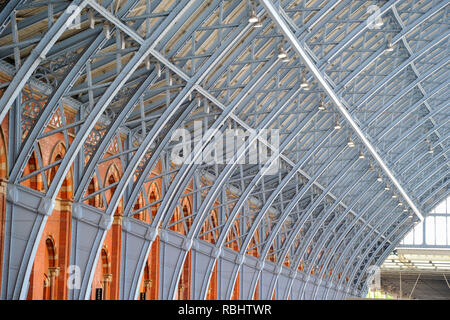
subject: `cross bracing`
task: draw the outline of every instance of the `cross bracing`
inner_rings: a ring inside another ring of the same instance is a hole
[[[364,294],[366,271],[371,265],[380,265],[396,243],[441,200],[448,196],[448,66],[448,1],[391,0],[387,1],[233,1],[82,0],[78,1],[11,1],[4,4],[0,13],[0,67],[1,77],[0,120],[8,122],[8,169],[6,233],[13,239],[3,245],[2,298],[26,298],[32,265],[42,233],[69,175],[72,182],[72,212],[71,263],[81,267],[81,289],[68,292],[70,299],[89,299],[98,256],[117,211],[123,216],[120,279],[120,298],[137,298],[145,263],[157,237],[161,244],[158,298],[174,299],[188,258],[198,271],[191,274],[189,298],[204,299],[217,268],[217,298],[230,298],[238,286],[240,299],[253,298],[257,291],[260,298],[337,298]],[[214,139],[231,131],[247,132],[243,142],[225,154],[227,161],[202,161],[202,156],[214,146]],[[194,161],[175,163],[172,156],[179,144],[172,136],[181,129],[194,139],[190,145]],[[42,148],[55,136],[61,139],[65,150],[58,158],[46,160]],[[268,162],[245,163],[255,144],[268,151]],[[112,182],[104,180],[103,174],[114,163],[119,178]],[[275,146],[273,136],[261,133],[277,129],[280,143]],[[12,222],[19,218],[33,222],[27,226]],[[278,164],[275,173],[271,172],[273,162]],[[257,22],[248,22],[254,13]]]

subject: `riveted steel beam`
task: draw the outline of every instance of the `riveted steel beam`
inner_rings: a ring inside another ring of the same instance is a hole
[[[334,90],[309,56],[304,48],[304,44],[301,44],[292,32],[278,12],[281,8],[276,9],[270,0],[260,0],[274,22],[292,45],[294,49],[300,56],[319,83],[336,107],[352,128],[365,146],[388,177],[396,187],[405,200],[413,210],[418,217],[423,221],[423,217],[419,210],[404,189],[391,170],[386,164],[360,127],[349,112],[348,110],[347,103],[336,94]]]
[[[17,72],[7,89],[5,91],[0,99],[0,121],[3,120],[10,107],[21,91],[32,74],[36,69],[41,61],[44,60],[46,55],[53,45],[66,30],[70,24],[87,4],[86,0],[74,0],[72,3],[70,8],[78,8],[75,10],[68,10],[64,11],[43,37],[36,47],[32,51],[29,56]]]

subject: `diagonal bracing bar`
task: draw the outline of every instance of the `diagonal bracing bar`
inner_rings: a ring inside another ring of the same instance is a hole
[[[342,98],[337,95],[332,87],[325,78],[325,77],[307,53],[305,47],[306,45],[301,43],[296,37],[280,14],[281,8],[276,8],[270,0],[259,0],[272,19],[277,26],[279,30],[286,38],[311,72],[339,111],[346,120],[368,150],[398,190],[399,192],[420,220],[423,220],[423,216],[401,185],[379,154],[360,127],[348,111],[347,104]]]

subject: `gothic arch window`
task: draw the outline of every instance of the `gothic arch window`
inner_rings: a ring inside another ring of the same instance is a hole
[[[60,199],[72,199],[72,170],[70,169],[67,174],[61,186],[57,197]],[[49,164],[51,164],[62,160],[66,152],[66,148],[62,142],[56,144],[51,153],[50,158]],[[53,181],[59,167],[59,163],[51,169],[48,178],[48,186]]]
[[[102,279],[101,277],[102,284],[102,288],[101,286],[103,298],[102,299],[107,301],[110,297],[110,290],[111,286],[110,286],[112,279],[112,275],[110,269],[110,261],[108,253],[106,249],[107,248],[102,248],[101,253],[101,271]]]
[[[59,275],[59,270],[57,261],[57,257],[55,244],[53,239],[50,235],[45,242],[45,266],[43,278],[44,285],[43,288],[43,300],[52,300],[56,298],[56,293],[57,279]]]

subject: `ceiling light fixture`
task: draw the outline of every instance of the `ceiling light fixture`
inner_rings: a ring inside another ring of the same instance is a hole
[[[309,89],[309,85],[306,78],[306,69],[303,69],[301,73],[301,82],[300,87],[304,89],[304,90],[308,90]]]
[[[324,96],[325,95],[321,94],[320,103],[319,101],[318,110],[321,111],[322,111],[326,110],[326,106],[324,102]]]

